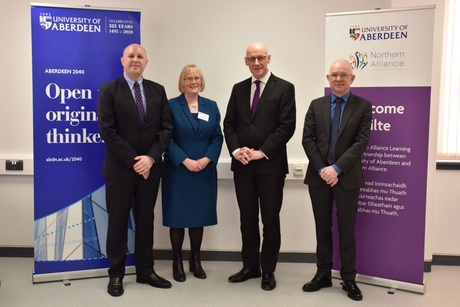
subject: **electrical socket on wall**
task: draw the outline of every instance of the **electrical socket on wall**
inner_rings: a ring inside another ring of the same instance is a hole
[[[296,177],[303,177],[305,174],[306,165],[298,164],[294,164],[293,169],[293,175]]]
[[[5,170],[10,171],[23,171],[24,169],[24,161],[22,160],[6,160],[5,163]]]

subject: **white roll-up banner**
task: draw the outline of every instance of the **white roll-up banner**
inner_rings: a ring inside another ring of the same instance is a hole
[[[365,185],[360,192],[356,229],[357,251],[356,267],[359,281],[411,291],[424,293],[424,256],[429,128],[434,17],[435,6],[326,14],[326,44],[325,69],[327,73],[332,62],[337,59],[347,59],[352,66],[356,77],[351,89],[353,93],[371,101],[373,113],[371,132],[368,147],[362,158],[362,163],[365,176]],[[334,269],[340,269],[337,239],[334,245]],[[325,82],[325,94],[330,93],[329,85]]]

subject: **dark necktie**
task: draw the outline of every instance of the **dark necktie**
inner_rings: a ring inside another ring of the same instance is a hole
[[[254,117],[256,111],[257,105],[259,101],[260,95],[260,80],[255,80],[257,81],[254,81],[256,85],[256,89],[254,93],[252,104],[252,116]]]
[[[139,118],[141,125],[144,123],[145,119],[145,112],[142,100],[142,97],[139,84],[137,83],[139,82],[135,82],[134,85],[135,96],[135,100],[139,115]]]
[[[329,164],[333,164],[335,161],[335,151],[336,145],[339,129],[340,124],[341,104],[343,100],[341,100],[343,99],[338,97],[335,101],[335,108],[331,124],[330,141],[327,158]]]

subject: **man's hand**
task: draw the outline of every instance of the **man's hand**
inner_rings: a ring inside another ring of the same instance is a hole
[[[244,148],[240,148],[234,155],[234,158],[239,161],[244,165],[247,165],[251,159],[251,151],[249,148],[245,147],[242,147]]]
[[[259,150],[257,150],[251,149],[250,152],[250,156],[249,154],[250,160],[257,160],[264,159],[265,157],[263,153]]]
[[[148,178],[150,171],[150,170],[154,163],[154,159],[149,156],[145,155],[141,155],[134,158],[137,162],[134,164],[133,168],[138,174],[143,176],[145,180],[146,179]]]
[[[338,174],[332,166],[327,166],[321,171],[320,175],[323,180],[329,185],[332,187],[336,184],[338,183]]]
[[[148,179],[150,171],[150,169],[148,170],[142,174],[142,175],[144,179]]]

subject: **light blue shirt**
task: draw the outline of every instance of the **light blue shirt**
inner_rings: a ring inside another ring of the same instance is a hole
[[[147,114],[146,105],[146,101],[143,86],[143,78],[142,78],[138,81],[137,82],[139,83],[142,99],[142,101],[145,113]],[[124,73],[124,77],[126,80],[133,96],[133,97],[135,101],[135,95],[134,84],[136,81],[132,79],[128,76],[125,74]]]

